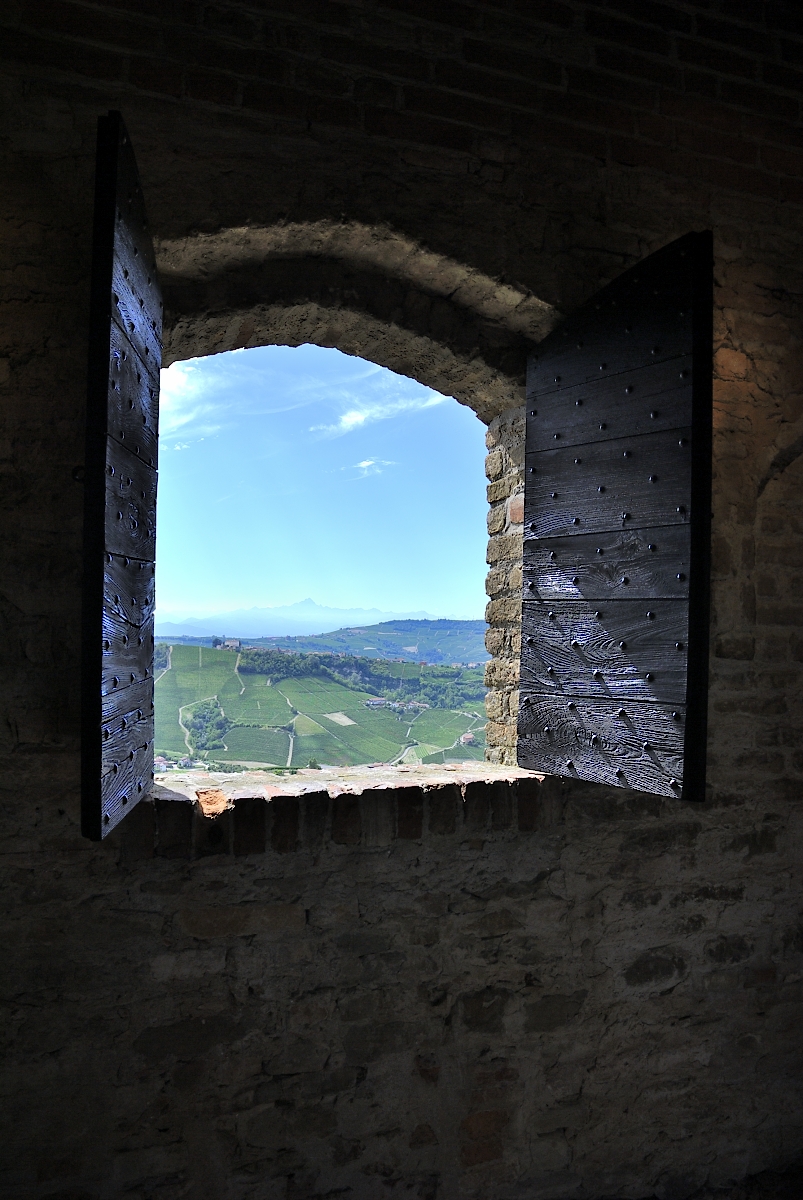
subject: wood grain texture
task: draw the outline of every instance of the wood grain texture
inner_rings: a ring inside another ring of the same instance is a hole
[[[107,553],[105,557],[104,580],[104,608],[120,620],[136,627],[142,626],[153,616],[155,601],[155,563]]]
[[[676,242],[659,251],[603,289],[576,313],[571,315],[535,352],[528,366],[528,386],[540,396],[558,388],[568,388],[645,365],[691,353],[692,333],[693,279],[689,267],[694,250],[690,244],[684,246]]]
[[[688,605],[683,600],[599,602],[598,609],[586,602],[562,601],[525,601],[522,614],[521,688],[525,691],[556,692],[570,696],[595,696],[684,703],[686,692],[686,656],[688,632]]]
[[[704,788],[707,673],[709,521],[710,514],[712,245],[710,234],[690,234],[646,259],[606,287],[544,340],[528,363],[523,599],[518,760],[525,767],[669,795],[701,797]]]
[[[533,691],[524,698],[519,713],[520,765],[549,773],[627,787],[677,798],[681,795],[683,778],[684,713],[682,707],[580,698],[569,700]]]
[[[158,453],[158,408],[159,384],[116,323],[112,323],[110,334],[111,338],[108,405],[108,435],[152,468],[156,468]]]
[[[691,399],[691,355],[687,355],[666,361],[639,367],[614,376],[607,376],[570,388],[562,388],[539,396],[531,379],[528,403],[528,449],[532,451],[555,449],[559,446],[596,443],[625,436],[630,437],[678,427],[689,423]]]
[[[106,467],[106,525],[105,548],[108,553],[153,561],[155,557],[156,511],[156,493],[157,481],[155,471],[115,441],[108,439]]]
[[[129,740],[129,749],[121,761],[103,768],[102,785],[104,797],[103,812],[103,831],[105,837],[141,799],[148,794],[153,775],[153,739],[139,742],[139,737],[144,735],[143,730],[138,727],[136,737]]]
[[[153,753],[153,591],[155,550],[159,368],[161,359],[162,304],[141,189],[130,139],[118,112],[99,119],[93,245],[85,498],[82,699],[82,831],[95,840],[103,837],[151,786]]]
[[[564,534],[612,530],[625,526],[638,527],[686,523],[690,516],[691,466],[691,427],[687,427],[636,437],[627,437],[576,448],[569,447],[526,454],[525,524],[528,532],[540,538]]]
[[[689,525],[678,525],[638,529],[627,526],[613,532],[539,539],[525,533],[524,556],[524,598],[591,600],[651,598],[686,598],[688,594],[690,564]]]
[[[134,683],[145,680],[152,672],[154,642],[152,617],[144,624],[138,627],[123,621],[115,611],[104,609],[102,652],[101,692],[104,696],[120,687],[127,687]]]

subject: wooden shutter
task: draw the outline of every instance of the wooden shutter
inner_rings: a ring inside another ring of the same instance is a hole
[[[602,290],[541,343],[528,364],[523,605],[518,762],[529,769],[685,798],[703,798],[705,772],[708,657],[712,375],[712,236],[694,232],[656,252]]]
[[[153,769],[153,636],[158,400],[161,353],[162,304],[138,174],[131,143],[119,112],[99,119],[98,129],[91,294],[85,485],[82,707],[82,831],[93,840],[103,838],[150,789]]]

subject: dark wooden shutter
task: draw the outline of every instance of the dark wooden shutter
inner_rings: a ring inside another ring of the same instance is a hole
[[[88,838],[101,839],[150,790],[153,770],[153,632],[158,401],[161,348],[162,303],[134,153],[121,114],[112,112],[98,123],[89,356],[85,490],[82,706],[82,831]]]
[[[705,772],[708,657],[712,374],[712,236],[693,232],[655,253],[602,290],[539,345],[528,366],[523,607],[518,762],[529,769],[685,798],[703,798]]]

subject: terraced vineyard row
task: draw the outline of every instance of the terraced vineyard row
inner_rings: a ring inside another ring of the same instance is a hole
[[[437,762],[484,758],[484,715],[480,706],[474,712],[435,708],[394,710],[388,707],[365,707],[370,694],[319,674],[274,680],[267,675],[237,672],[238,656],[232,652],[204,647],[173,645],[169,665],[156,682],[156,753],[174,761],[184,757],[238,765],[305,766],[312,760],[324,765],[353,765],[369,762],[416,761]],[[219,743],[205,747],[195,743],[188,725],[199,702],[211,700],[219,706],[229,727]],[[473,744],[461,745],[461,735],[473,733]]]

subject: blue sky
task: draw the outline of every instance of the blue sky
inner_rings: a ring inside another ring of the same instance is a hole
[[[437,616],[483,617],[485,598],[485,427],[469,409],[411,380],[336,350],[304,346],[254,348],[177,363],[162,372],[157,554],[157,608],[160,619],[200,616],[245,607],[272,607],[311,598],[320,604],[336,607],[376,607],[389,612],[425,610]]]

